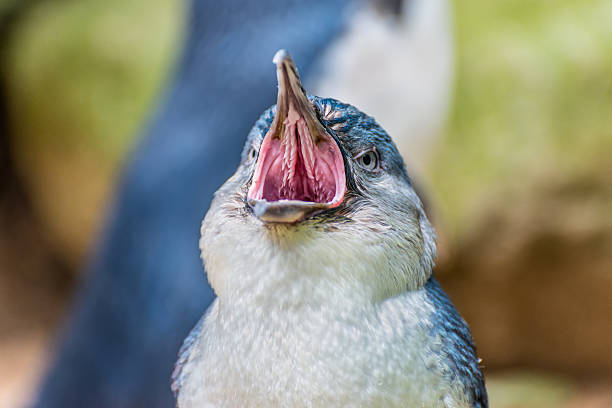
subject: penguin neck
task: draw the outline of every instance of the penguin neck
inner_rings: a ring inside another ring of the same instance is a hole
[[[230,237],[224,244],[224,233],[209,240],[203,234],[203,255],[209,279],[218,297],[221,309],[235,308],[272,310],[329,309],[344,313],[360,308],[369,307],[400,292],[406,291],[406,287],[399,288],[397,283],[393,281],[393,268],[398,266],[388,261],[393,257],[386,255],[386,247],[372,245],[351,234],[320,232],[310,228],[295,228],[288,233],[290,227],[280,227],[275,232],[260,228],[253,239],[242,240],[239,246]]]
[[[375,265],[365,264],[346,254],[342,254],[339,248],[328,248],[303,254],[299,248],[277,248],[273,250],[254,250],[244,261],[242,265],[235,265],[222,271],[216,271],[228,276],[233,276],[231,284],[227,284],[224,290],[218,291],[220,307],[224,309],[230,306],[238,309],[251,310],[255,308],[271,311],[280,310],[307,311],[314,312],[321,309],[334,310],[344,313],[373,305],[381,297],[377,290],[376,286],[367,281],[366,277],[375,275]]]

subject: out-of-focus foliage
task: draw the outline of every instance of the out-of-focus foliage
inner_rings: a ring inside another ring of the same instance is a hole
[[[446,137],[432,166],[434,186],[438,195],[437,204],[441,205],[449,225],[458,233],[465,229],[481,206],[482,199],[492,195],[511,202],[516,190],[538,178],[570,176],[575,173],[612,171],[612,125],[612,2],[603,0],[516,1],[462,0],[454,2],[457,48],[456,95],[450,124]]]
[[[497,408],[556,408],[563,407],[572,398],[575,391],[571,383],[558,378],[549,377],[526,372],[512,372],[489,379],[488,378],[487,385],[491,406]]]
[[[609,294],[612,283],[612,219],[609,215],[612,208],[612,114],[612,3],[606,0],[517,1],[464,0],[454,2],[457,46],[455,98],[450,122],[435,159],[431,164],[431,177],[442,237],[446,237],[447,256],[439,260],[437,272],[443,284],[470,324],[485,365],[496,368],[523,366],[554,372],[566,372],[598,382],[612,373],[609,346],[612,342],[612,305]]]
[[[171,0],[153,0],[146,2],[136,0],[80,1],[40,1],[31,9],[13,33],[5,63],[11,124],[18,169],[37,211],[61,251],[76,262],[89,244],[109,193],[116,169],[152,106],[151,102],[159,89],[177,49],[183,3]]]
[[[13,6],[19,2],[19,0],[0,0],[0,16],[2,16],[10,10]]]

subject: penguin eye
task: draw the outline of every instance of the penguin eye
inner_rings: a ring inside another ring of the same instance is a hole
[[[360,166],[366,170],[372,171],[376,171],[380,169],[379,162],[379,157],[378,153],[375,148],[373,148],[363,152],[358,155],[355,159]]]

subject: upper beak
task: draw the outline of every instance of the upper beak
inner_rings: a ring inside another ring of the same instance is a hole
[[[284,134],[283,129],[285,119],[288,117],[291,106],[305,119],[314,143],[317,143],[326,132],[317,117],[314,107],[307,98],[306,92],[303,87],[295,64],[287,50],[281,49],[274,55],[273,62],[276,66],[277,79],[278,83],[277,110],[276,115],[271,126],[274,131],[270,136],[274,138],[277,137],[282,138]]]

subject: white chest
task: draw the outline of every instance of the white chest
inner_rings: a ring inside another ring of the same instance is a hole
[[[457,407],[451,386],[439,374],[447,368],[439,357],[439,340],[430,336],[431,322],[427,319],[432,310],[421,290],[407,293],[370,308],[337,313],[322,306],[314,308],[305,305],[288,310],[274,309],[226,310],[216,302],[207,317],[184,370],[185,378],[179,397],[179,407],[184,408],[213,406],[217,407],[318,406],[323,407],[372,406]]]

